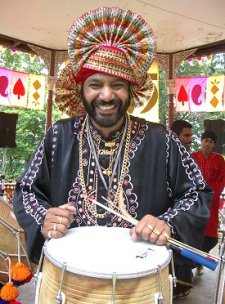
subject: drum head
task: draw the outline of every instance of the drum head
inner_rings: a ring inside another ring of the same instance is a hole
[[[117,277],[123,279],[141,277],[156,272],[159,266],[162,268],[169,264],[171,257],[170,253],[165,246],[158,246],[142,241],[133,241],[129,234],[129,229],[124,228],[95,226],[93,227],[82,227],[70,229],[64,237],[59,239],[52,239],[45,242],[44,249],[44,253],[46,258],[55,265],[61,268],[64,262],[66,265],[66,270],[78,274],[98,278],[112,278],[112,275],[115,273]]]

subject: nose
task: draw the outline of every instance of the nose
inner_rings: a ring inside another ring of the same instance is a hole
[[[109,86],[106,86],[102,87],[102,88],[100,92],[99,97],[100,98],[106,102],[108,102],[112,101],[115,97],[115,93],[111,87]]]

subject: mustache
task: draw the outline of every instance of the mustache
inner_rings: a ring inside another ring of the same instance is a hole
[[[98,99],[95,99],[92,103],[93,106],[106,106],[110,104],[111,105],[112,105],[116,106],[121,105],[122,101],[119,99],[113,99],[109,102],[105,102],[104,100],[100,99],[96,98]]]

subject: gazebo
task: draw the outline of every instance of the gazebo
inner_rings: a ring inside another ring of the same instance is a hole
[[[46,122],[47,129],[51,124],[51,115],[53,92],[53,85],[57,70],[58,65],[68,59],[67,50],[67,38],[68,30],[74,20],[87,11],[102,6],[118,6],[122,8],[126,8],[141,14],[150,25],[154,31],[157,41],[157,56],[156,60],[161,67],[165,69],[170,96],[169,103],[169,126],[172,122],[174,113],[173,97],[174,93],[176,69],[182,61],[191,56],[200,56],[225,51],[225,23],[224,18],[225,6],[225,2],[221,0],[210,1],[206,0],[191,1],[179,0],[168,1],[160,0],[114,0],[112,5],[106,0],[74,0],[48,0],[30,1],[22,0],[18,1],[12,0],[8,0],[1,4],[0,35],[0,44],[10,48],[16,48],[19,50],[37,54],[44,59],[49,71],[49,83],[48,106]]]

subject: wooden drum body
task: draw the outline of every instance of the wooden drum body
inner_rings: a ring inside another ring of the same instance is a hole
[[[29,267],[31,267],[25,250],[25,238],[23,229],[19,225],[15,217],[12,206],[0,197],[0,252],[1,256],[0,261],[0,281],[4,282],[8,282],[8,262],[3,257],[9,257],[11,262],[11,267],[18,262],[18,253],[20,253],[21,261],[23,263]]]
[[[93,303],[127,304],[131,303],[136,304],[154,304],[159,297],[163,297],[165,304],[171,303],[171,289],[169,270],[169,264],[172,256],[165,246],[157,246],[146,242],[140,241],[136,242],[132,240],[129,234],[129,229],[121,228],[112,228],[96,226],[94,227],[83,227],[70,229],[66,235],[60,239],[52,239],[45,242],[44,249],[44,257],[42,271],[39,276],[36,292],[36,303],[41,304],[64,303],[68,304],[81,303]]]

